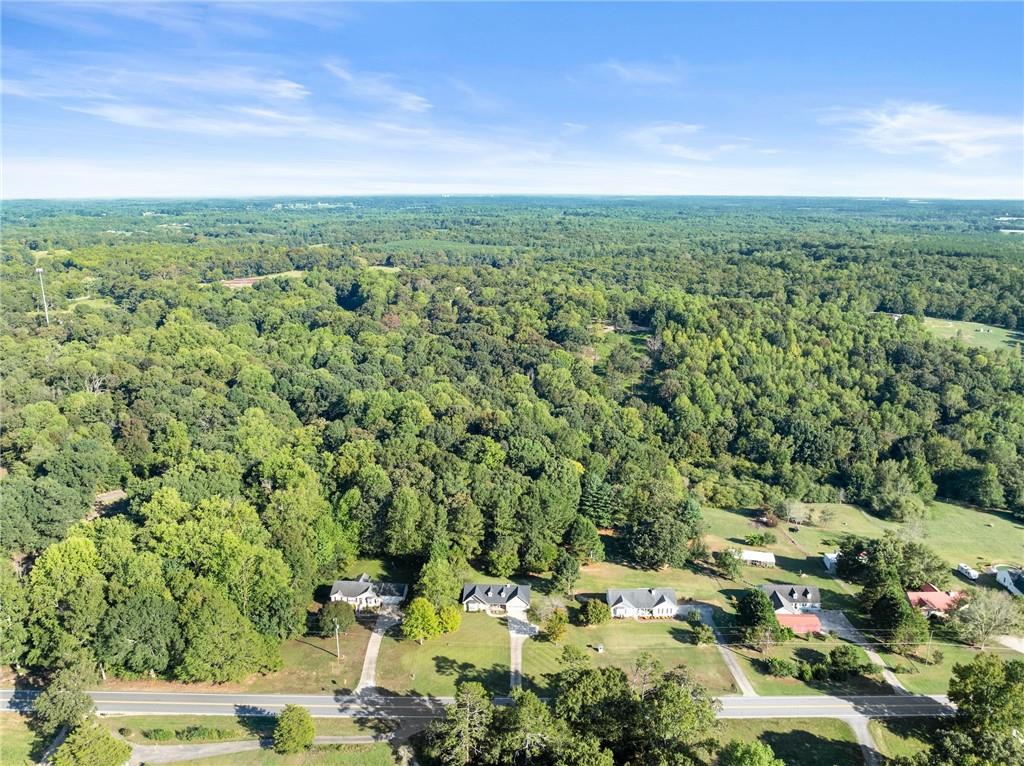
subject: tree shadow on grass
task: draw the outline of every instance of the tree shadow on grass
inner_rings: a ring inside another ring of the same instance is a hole
[[[863,760],[860,746],[854,742],[846,742],[828,738],[803,730],[794,730],[786,732],[766,732],[761,735],[760,739],[771,747],[776,756],[788,764],[822,764],[822,766],[841,766],[861,764]]]
[[[487,668],[481,668],[469,662],[461,662],[442,655],[435,655],[433,659],[436,673],[442,676],[454,676],[456,686],[463,683],[472,682],[477,682],[493,693],[505,693],[508,687],[510,669],[507,665],[494,664]]]
[[[262,747],[269,747],[276,724],[276,716],[265,708],[253,705],[243,705],[239,704],[234,706],[235,715],[241,728],[252,737],[260,739]]]

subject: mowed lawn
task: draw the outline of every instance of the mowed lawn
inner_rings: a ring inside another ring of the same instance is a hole
[[[352,745],[318,746],[304,753],[293,755],[279,755],[268,749],[179,762],[195,766],[395,766],[398,762],[390,745],[384,744]]]
[[[797,661],[802,660],[814,663],[824,661],[829,651],[836,646],[848,643],[833,637],[822,638],[816,637],[806,638],[798,637],[785,643],[770,647],[763,653],[744,648],[733,648],[747,677],[758,693],[764,696],[822,694],[891,694],[892,689],[877,676],[853,676],[845,681],[835,683],[814,681],[807,683],[797,678],[773,676],[767,673],[764,662],[768,657],[776,657]],[[856,646],[856,651],[862,662],[867,663],[868,659],[863,650]]]
[[[959,664],[969,664],[981,651],[962,644],[951,643],[944,639],[922,647],[921,653],[929,658],[936,649],[942,653],[942,660],[937,664],[927,664],[915,659],[909,659],[883,651],[879,653],[888,666],[909,691],[920,694],[943,694],[947,692],[954,665]],[[986,646],[986,652],[996,654],[1004,660],[1024,659],[1024,655],[998,645]]]
[[[723,744],[733,739],[749,742],[757,739],[771,746],[777,757],[792,766],[811,764],[815,766],[861,766],[863,759],[852,729],[843,721],[835,719],[813,718],[809,719],[768,719],[750,720],[730,719],[721,721],[722,728],[718,738]]]
[[[29,729],[28,718],[12,713],[2,713],[0,717],[0,763],[4,766],[28,766],[37,762],[30,755],[36,747],[41,751],[43,744],[37,741],[37,735]]]
[[[869,721],[869,727],[880,753],[887,758],[907,757],[925,751],[942,723],[940,718],[882,718]]]
[[[936,337],[947,339],[958,339],[966,345],[989,350],[1000,350],[1015,349],[1024,344],[1024,338],[1020,333],[1000,327],[978,323],[926,317],[922,320],[928,332]]]
[[[684,665],[694,678],[716,695],[737,693],[729,671],[715,645],[695,646],[691,641],[692,632],[687,622],[678,619],[641,621],[626,619],[612,621],[603,625],[584,627],[570,626],[565,641],[552,643],[535,638],[527,641],[523,651],[523,668],[529,687],[543,694],[547,692],[549,685],[546,675],[558,672],[562,668],[559,658],[564,646],[571,644],[583,649],[594,665],[599,667],[612,666],[618,667],[628,674],[640,654],[647,652],[660,661],[666,670]],[[603,646],[605,651],[598,653],[597,646]]]
[[[386,693],[434,696],[453,696],[458,683],[466,681],[479,681],[494,694],[506,695],[509,691],[510,640],[505,619],[475,613],[463,615],[461,627],[456,632],[426,641],[423,645],[402,638],[398,629],[394,629],[383,639],[377,666],[377,685]]]

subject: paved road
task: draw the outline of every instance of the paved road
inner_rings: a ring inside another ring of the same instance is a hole
[[[188,693],[91,691],[98,712],[103,714],[202,715],[262,716],[279,712],[286,704],[303,705],[316,717],[356,717],[426,719],[438,717],[452,698],[405,697],[364,695],[356,696]],[[911,717],[944,715],[953,712],[943,696],[887,695],[838,697],[822,695],[803,696],[721,697],[723,718],[752,718],[821,717],[835,718],[874,717]],[[27,691],[0,690],[0,711],[23,710],[29,708],[35,693]],[[498,703],[507,702],[509,698],[497,698]]]

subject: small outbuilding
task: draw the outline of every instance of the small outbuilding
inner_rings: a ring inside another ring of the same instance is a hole
[[[774,554],[770,552],[747,550],[740,550],[740,559],[746,564],[768,567],[772,567],[776,566],[776,560]]]

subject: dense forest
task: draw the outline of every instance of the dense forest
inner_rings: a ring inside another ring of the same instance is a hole
[[[5,662],[42,670],[100,662],[110,673],[222,681],[278,665],[278,640],[298,632],[315,587],[338,576],[359,555],[470,561],[496,577],[550,571],[561,551],[586,549],[599,528],[617,528],[639,566],[683,565],[701,552],[699,506],[765,507],[784,499],[854,502],[899,521],[923,516],[936,495],[1024,516],[1024,363],[1018,350],[990,351],[931,337],[920,317],[972,320],[1024,332],[1024,240],[999,233],[999,217],[1022,215],[1012,203],[732,199],[395,199],[8,203],[4,208],[2,282],[2,544],[17,566],[0,568]],[[127,493],[121,506],[96,518],[94,496],[118,488]],[[235,289],[220,280],[290,272]],[[50,318],[43,311],[36,268],[42,267]]]

